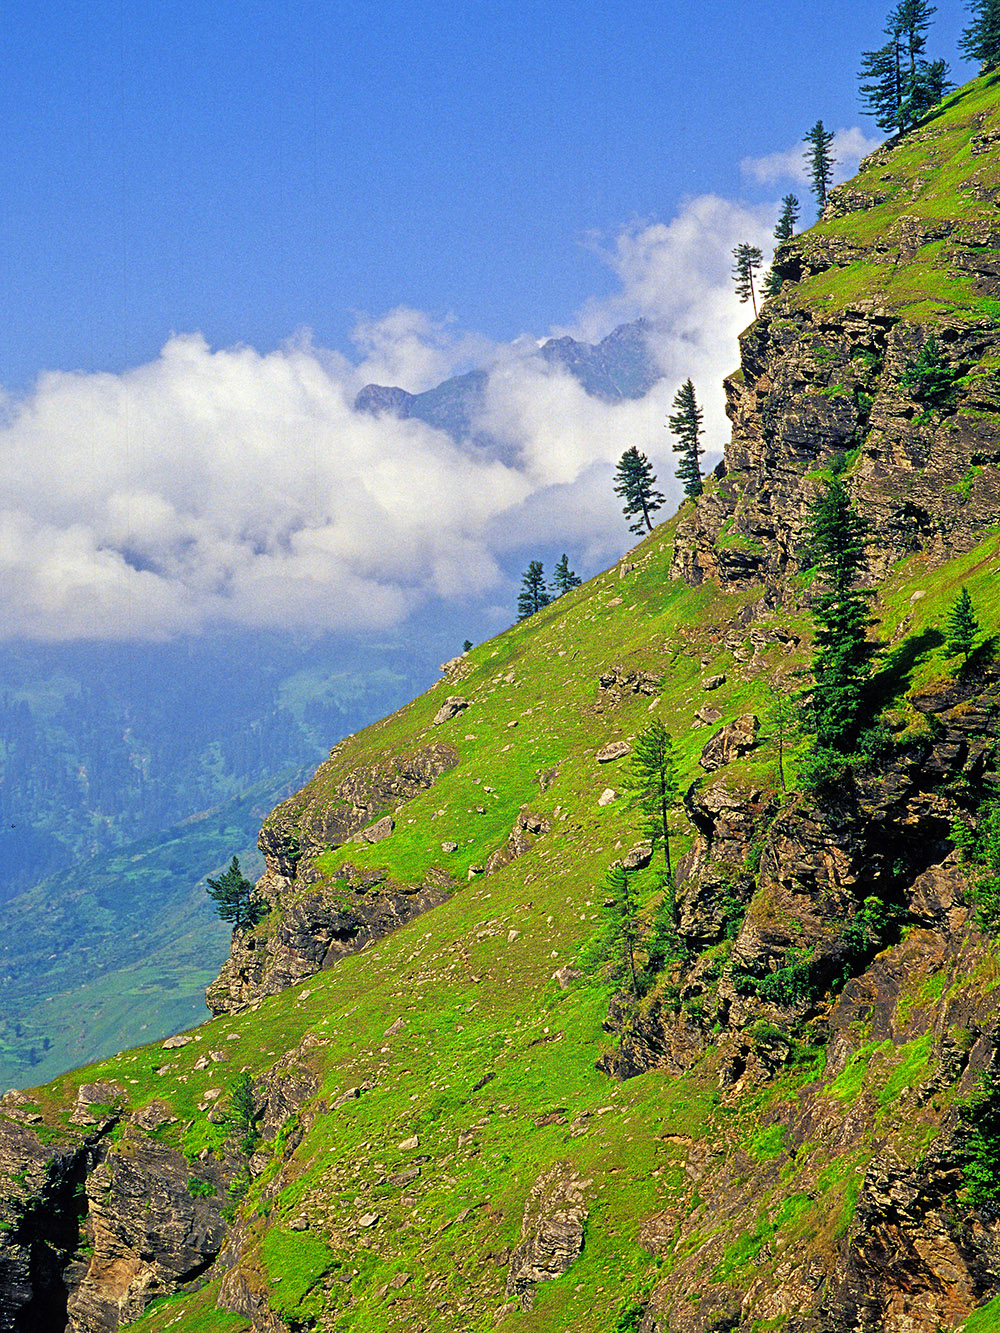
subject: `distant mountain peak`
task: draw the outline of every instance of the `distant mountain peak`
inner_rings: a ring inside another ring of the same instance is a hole
[[[648,348],[649,321],[641,319],[617,327],[597,344],[581,342],[568,335],[549,339],[525,356],[524,361],[540,360],[543,364],[568,371],[588,394],[609,403],[642,398],[663,375]],[[355,398],[354,410],[379,416],[387,413],[401,419],[415,418],[458,439],[473,434],[472,422],[482,406],[484,389],[492,368],[472,370],[416,395],[398,386],[366,385]]]

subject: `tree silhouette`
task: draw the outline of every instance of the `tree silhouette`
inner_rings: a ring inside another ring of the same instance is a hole
[[[567,555],[564,553],[554,569],[553,582],[556,595],[560,596],[576,587],[581,586],[581,580],[574,572],[569,569]]]
[[[673,401],[675,413],[668,418],[671,432],[678,437],[673,449],[681,458],[675,474],[682,482],[686,498],[694,498],[702,493],[703,486],[699,458],[703,451],[699,446],[703,414],[696,400],[693,383],[689,378],[678,390]]]
[[[661,720],[656,719],[635,738],[627,789],[629,807],[638,809],[642,816],[642,829],[651,841],[654,850],[662,844],[667,875],[672,876],[670,852],[670,816],[679,798],[677,767],[670,735]]]
[[[867,526],[854,510],[842,480],[838,475],[828,484],[826,492],[813,503],[810,516],[810,541],[821,588],[811,607],[815,624],[810,707],[818,746],[849,754],[856,739],[863,699],[864,686],[871,669],[872,646],[867,639],[872,590],[858,587],[858,578],[864,563]]]
[[[756,299],[753,279],[762,262],[763,256],[760,248],[742,242],[732,251],[734,262],[732,273],[738,297],[742,304],[751,299],[755,318],[757,317]]]
[[[244,929],[254,927],[269,911],[267,901],[256,895],[254,884],[243,876],[237,856],[234,855],[229,867],[218,879],[206,878],[207,891],[218,915],[222,920],[233,925],[234,929]]]
[[[1000,0],[970,0],[969,9],[974,21],[963,31],[959,41],[959,49],[967,59],[980,62],[982,72],[987,72],[1000,66]]]
[[[551,597],[545,585],[543,563],[533,559],[522,577],[522,585],[517,604],[518,619],[523,620],[549,604]]]
[[[648,458],[634,446],[624,452],[619,461],[615,476],[614,492],[624,499],[623,513],[626,519],[641,514],[641,518],[629,525],[629,530],[639,535],[643,534],[643,524],[648,531],[652,531],[651,515],[661,507],[665,497],[655,488],[656,478]]]
[[[974,609],[972,599],[964,585],[958,597],[950,607],[945,627],[945,648],[949,655],[963,654],[966,663],[972,651],[980,628]]]
[[[804,140],[810,146],[804,155],[809,169],[811,187],[817,200],[819,211],[822,212],[827,200],[828,191],[832,178],[832,168],[836,161],[829,149],[835,136],[834,132],[826,130],[821,119],[806,133]]]

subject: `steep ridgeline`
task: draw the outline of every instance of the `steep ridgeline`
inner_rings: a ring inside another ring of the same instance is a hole
[[[833,194],[826,219],[780,251],[784,287],[742,339],[742,369],[727,382],[734,433],[720,475],[614,568],[446,667],[441,682],[398,712],[338,745],[310,783],[271,813],[261,834],[269,915],[234,944],[209,1000],[216,1017],[202,1028],[0,1100],[0,1331],[102,1333],[132,1321],[147,1333],[439,1330],[573,1333],[806,1333],[982,1331],[1000,1323],[1000,1094],[997,942],[978,925],[983,891],[953,845],[953,822],[992,790],[1000,682],[989,638],[999,636],[1000,261],[1000,87],[983,78],[952,96],[941,113],[866,162],[858,178]],[[774,723],[773,699],[797,688],[812,647],[804,534],[808,507],[836,468],[871,525],[872,634],[883,645],[869,701],[882,723],[848,775],[821,796],[798,784],[808,742]],[[683,799],[672,824],[676,914],[664,945],[664,870],[626,796],[636,738],[656,718],[673,734]],[[623,954],[601,947],[612,864],[622,864],[636,904],[641,999],[631,998]],[[943,653],[941,627],[964,585],[983,628],[967,664]]]

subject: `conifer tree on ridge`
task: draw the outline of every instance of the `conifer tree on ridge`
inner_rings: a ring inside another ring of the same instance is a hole
[[[805,136],[803,141],[810,145],[804,156],[809,167],[811,186],[821,214],[825,206],[832,177],[832,167],[837,163],[830,150],[834,137],[834,132],[826,130],[820,118]]]
[[[641,518],[629,525],[629,530],[641,536],[644,530],[652,531],[651,517],[664,503],[665,496],[654,487],[657,480],[647,456],[634,446],[624,452],[619,461],[615,476],[614,492],[624,499],[623,514],[627,519],[641,514]]]
[[[755,320],[757,316],[756,299],[753,278],[763,259],[761,248],[745,243],[741,243],[733,249],[734,266],[732,272],[737,294],[742,304],[751,299]]]
[[[1000,0],[970,0],[969,8],[974,20],[963,32],[959,40],[959,49],[966,58],[980,62],[983,73],[1000,67]]]
[[[678,390],[673,401],[675,413],[668,418],[671,432],[678,437],[673,447],[675,453],[682,455],[675,474],[683,484],[685,497],[693,499],[702,493],[703,487],[699,458],[704,451],[699,447],[699,438],[703,416],[702,410],[697,404],[693,383],[690,378]]]
[[[561,560],[554,566],[553,585],[556,596],[561,596],[572,589],[581,586],[581,580],[574,571],[569,569],[567,553],[563,553]]]
[[[551,598],[545,582],[543,562],[533,559],[522,577],[522,585],[517,604],[518,619],[522,620],[535,613],[550,603]]]

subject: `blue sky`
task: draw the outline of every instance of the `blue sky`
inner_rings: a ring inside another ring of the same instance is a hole
[[[886,8],[867,0],[679,4],[650,0],[450,0],[367,3],[88,0],[41,6],[20,1],[4,6],[0,231],[7,255],[0,326],[0,382],[21,389],[43,368],[119,369],[154,356],[170,332],[200,330],[213,346],[246,341],[263,351],[306,324],[323,344],[347,349],[356,310],[376,315],[404,303],[503,340],[565,323],[585,298],[605,291],[613,279],[584,243],[589,235],[610,236],[631,219],[670,218],[686,194],[767,195],[740,177],[739,160],[791,145],[818,116],[834,127],[859,124],[854,77],[861,49],[878,44]],[[940,3],[930,45],[955,62],[955,40],[965,20],[960,4]]]
[[[676,384],[691,375],[705,405],[710,466],[726,436],[720,380],[735,364],[746,310],[735,302],[728,270],[735,241],[768,244],[780,195],[794,187],[812,218],[807,187],[797,179],[804,131],[818,118],[839,132],[843,173],[881,136],[858,112],[855,75],[862,50],[880,45],[886,10],[868,0],[680,4],[649,0],[436,0],[435,4],[241,0],[74,0],[54,6],[7,3],[0,40],[0,239],[0,385],[8,393],[0,443],[0,634],[64,639],[200,633],[214,624],[363,632],[398,626],[428,604],[466,598],[497,628],[510,621],[512,578],[536,551],[565,552],[585,576],[611,562],[630,542],[609,483],[615,460],[634,443],[652,456],[672,505],[679,497],[664,423]],[[519,357],[517,340],[566,330],[593,340],[638,314],[655,320],[664,382],[641,403],[609,408]],[[368,379],[420,391],[473,362],[496,364],[482,424],[517,462],[505,467],[415,423],[374,422],[351,411],[354,393]],[[971,76],[954,49],[966,17],[958,0],[941,0],[927,51],[950,59],[957,82]]]

